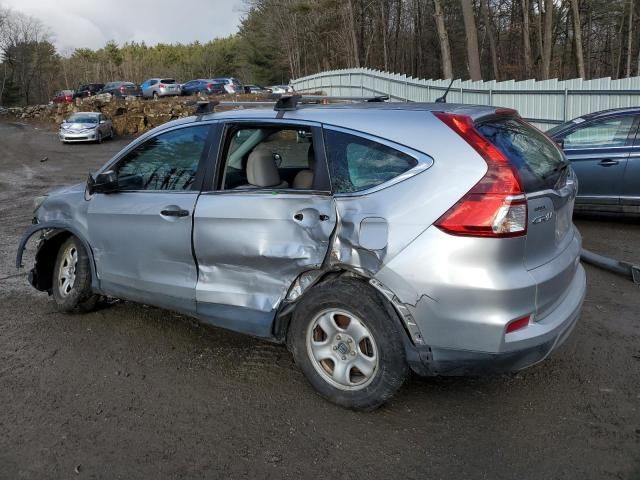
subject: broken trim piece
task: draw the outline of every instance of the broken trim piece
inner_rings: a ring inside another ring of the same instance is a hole
[[[393,306],[401,318],[406,329],[409,334],[412,341],[415,345],[421,346],[425,346],[426,344],[425,340],[420,331],[418,326],[406,305],[403,304],[395,294],[380,282],[374,278],[371,278],[368,283],[385,296]]]

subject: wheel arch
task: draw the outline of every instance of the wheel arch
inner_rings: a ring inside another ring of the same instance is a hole
[[[34,266],[29,273],[29,281],[37,290],[50,292],[53,284],[53,271],[57,254],[63,242],[71,236],[76,237],[82,244],[88,256],[91,273],[91,288],[98,293],[99,288],[93,251],[88,241],[76,228],[64,222],[56,221],[34,224],[24,233],[19,244],[16,259],[16,269],[23,268],[22,259],[26,245],[30,238],[39,231],[43,233],[37,248]]]

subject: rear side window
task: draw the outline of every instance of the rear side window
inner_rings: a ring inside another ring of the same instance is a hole
[[[620,117],[605,119],[592,122],[584,126],[579,127],[575,130],[564,137],[564,148],[569,149],[602,148],[626,146],[634,121],[634,116]]]
[[[559,178],[562,174],[567,162],[563,154],[555,144],[542,133],[530,125],[518,118],[501,118],[481,123],[475,126],[487,139],[501,150],[508,158],[512,166],[516,168],[521,179],[526,193],[554,187]]]
[[[377,142],[358,136],[331,130],[325,130],[325,141],[333,191],[337,193],[350,193],[362,191],[372,188],[393,179],[417,165],[417,160],[409,155]]]

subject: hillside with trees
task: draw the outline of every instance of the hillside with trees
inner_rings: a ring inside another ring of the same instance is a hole
[[[245,0],[246,11],[237,34],[205,43],[147,45],[143,43],[108,44],[97,50],[79,48],[65,56],[56,51],[48,27],[38,20],[0,7],[0,104],[6,105],[45,102],[57,89],[72,88],[83,82],[119,80],[142,81],[151,76],[172,76],[180,81],[233,75],[248,83],[285,83],[290,79],[334,68],[365,67],[402,73],[423,78],[519,79],[625,77],[639,74],[640,54],[640,0]]]

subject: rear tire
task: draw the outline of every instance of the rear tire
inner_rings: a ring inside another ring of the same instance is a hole
[[[80,240],[72,236],[61,245],[58,253],[53,272],[52,293],[56,306],[59,311],[70,313],[84,313],[95,309],[99,296],[94,294],[91,289],[91,272],[88,256]]]
[[[100,144],[104,141],[103,140],[102,132],[98,131],[96,135],[96,143]]]
[[[341,406],[356,410],[372,410],[382,405],[400,389],[408,376],[408,369],[401,337],[404,333],[395,318],[391,318],[383,301],[371,287],[362,281],[347,279],[338,279],[321,285],[306,293],[294,312],[292,322],[288,331],[287,342],[296,362],[312,385],[322,397]]]
[[[158,100],[159,96],[158,93],[154,91],[152,97],[153,95],[153,100]]]

